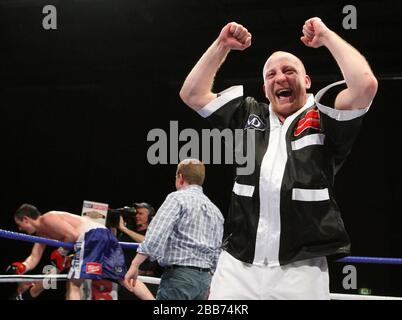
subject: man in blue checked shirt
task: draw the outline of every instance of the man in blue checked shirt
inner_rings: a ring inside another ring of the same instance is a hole
[[[201,161],[194,159],[186,159],[179,163],[177,168],[175,184],[177,191],[169,194],[150,224],[144,240],[139,246],[136,257],[132,261],[131,266],[125,277],[125,282],[129,287],[133,287],[137,278],[139,266],[149,257],[156,259],[165,270],[162,276],[156,299],[161,300],[200,300],[207,299],[212,273],[215,269],[221,249],[224,219],[220,211],[203,192],[202,186],[205,176],[205,166]]]

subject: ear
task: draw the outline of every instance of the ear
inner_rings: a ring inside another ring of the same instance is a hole
[[[310,89],[311,85],[311,80],[309,76],[307,75],[305,75],[305,77],[306,89]]]
[[[268,97],[266,93],[266,91],[265,82],[262,87],[264,95],[268,100]]]

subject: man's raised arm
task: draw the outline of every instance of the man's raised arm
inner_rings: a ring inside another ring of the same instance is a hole
[[[315,17],[307,20],[303,27],[303,35],[300,40],[307,46],[317,48],[321,46],[325,46],[333,56],[340,68],[348,88],[339,93],[334,104],[336,109],[357,109],[366,108],[372,101],[377,91],[378,83],[369,65],[364,57],[353,47],[331,30],[322,22],[320,18]]]
[[[251,35],[246,28],[241,25],[234,22],[230,22],[222,30],[219,36],[208,49],[193,68],[185,80],[180,92],[180,96],[184,103],[185,103],[194,110],[199,110],[211,101],[217,97],[212,91],[213,82],[216,74],[220,66],[224,61],[228,53],[232,50],[243,50],[247,48],[251,45]]]

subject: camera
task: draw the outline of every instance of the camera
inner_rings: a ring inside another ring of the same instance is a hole
[[[118,228],[119,224],[120,217],[122,217],[127,227],[131,230],[135,229],[136,225],[135,220],[136,209],[135,207],[123,206],[125,207],[114,209],[108,209],[108,212],[106,222],[106,227],[111,228]]]

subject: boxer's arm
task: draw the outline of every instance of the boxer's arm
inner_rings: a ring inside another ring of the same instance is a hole
[[[228,53],[232,50],[243,50],[251,45],[251,35],[246,28],[241,25],[234,22],[231,22],[223,28],[219,36],[207,50],[200,59],[191,71],[184,82],[180,92],[180,96],[184,103],[196,111],[200,109],[217,97],[212,91],[213,82],[216,74],[220,66],[224,61]]]
[[[51,262],[58,270],[60,272],[64,271],[67,266],[69,262],[69,255],[68,257],[69,250],[62,247],[58,247],[60,248],[53,250],[50,257],[51,261]]]
[[[357,50],[331,30],[318,18],[311,18],[304,23],[303,30],[303,37],[301,37],[302,42],[307,46],[317,48],[324,45],[330,52],[335,59],[340,68],[348,88],[339,93],[334,104],[336,109],[360,109],[368,107],[376,94],[378,85],[377,81],[367,61]]]
[[[33,269],[38,265],[40,261],[44,251],[46,247],[46,245],[37,243],[35,243],[32,249],[30,256],[28,258],[27,257],[23,263],[24,264],[26,268],[24,271],[25,272],[26,272]]]

